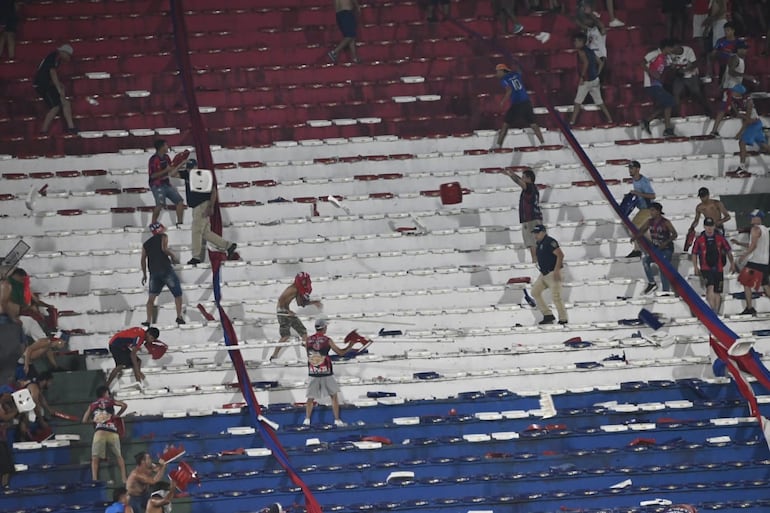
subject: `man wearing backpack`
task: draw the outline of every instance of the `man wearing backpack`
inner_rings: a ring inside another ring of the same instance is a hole
[[[692,261],[695,274],[701,277],[706,289],[706,300],[714,312],[718,314],[722,299],[724,277],[723,272],[727,258],[730,263],[730,272],[735,272],[735,263],[731,247],[723,235],[716,231],[716,221],[711,217],[706,217],[704,221],[704,231],[695,239],[692,249]]]

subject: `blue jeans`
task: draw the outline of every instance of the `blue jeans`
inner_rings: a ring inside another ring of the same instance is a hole
[[[645,254],[642,259],[643,268],[647,279],[648,283],[655,283],[654,275],[651,267],[652,259],[649,254]],[[664,260],[671,262],[673,254],[673,247],[666,249],[658,249],[658,251]],[[662,290],[666,292],[670,291],[670,284],[663,272],[660,272]]]

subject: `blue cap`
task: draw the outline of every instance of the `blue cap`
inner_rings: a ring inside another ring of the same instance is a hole
[[[762,220],[765,216],[765,214],[762,210],[758,209],[755,209],[749,213],[749,217],[751,218],[756,217],[762,218]]]
[[[538,224],[532,228],[531,233],[537,233],[546,232],[547,229],[546,228],[543,224]]]
[[[731,88],[731,91],[740,94],[745,94],[747,91],[746,87],[742,84],[738,84]]]

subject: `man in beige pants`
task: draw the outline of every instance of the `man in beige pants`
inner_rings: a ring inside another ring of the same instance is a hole
[[[561,297],[562,271],[564,255],[557,241],[548,235],[544,225],[540,224],[535,226],[532,230],[537,242],[536,248],[537,264],[541,274],[533,285],[532,292],[538,307],[544,316],[539,325],[552,324],[555,320],[552,310],[542,297],[546,288],[551,290],[553,302],[556,306],[559,317],[559,324],[564,325],[568,323],[567,314]]]
[[[192,208],[192,257],[186,264],[195,266],[205,260],[205,248],[203,240],[222,250],[227,252],[227,258],[231,259],[237,247],[235,243],[227,241],[211,230],[210,219],[217,200],[217,190],[214,186],[210,192],[199,192],[191,190],[189,170],[180,170],[178,176],[185,180],[185,187],[188,207]]]

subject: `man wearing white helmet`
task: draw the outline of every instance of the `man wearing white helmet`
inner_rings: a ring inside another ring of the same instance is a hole
[[[285,289],[279,297],[277,303],[277,314],[279,325],[280,343],[288,341],[293,330],[302,338],[303,342],[307,342],[307,331],[304,325],[290,308],[292,301],[295,301],[299,307],[304,307],[309,305],[313,305],[319,308],[323,307],[321,301],[309,299],[312,291],[312,283],[310,275],[305,272],[301,272],[296,275],[292,284]],[[270,360],[271,361],[277,358],[282,348],[279,346],[275,348]]]

